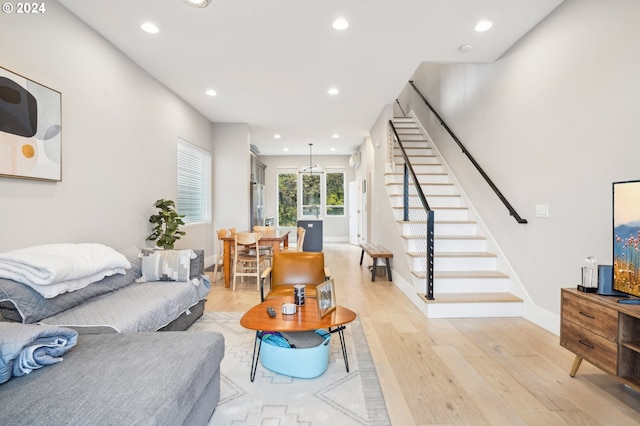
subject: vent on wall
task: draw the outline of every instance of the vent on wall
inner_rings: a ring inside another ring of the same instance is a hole
[[[350,156],[349,163],[350,167],[355,168],[359,166],[360,162],[360,152],[355,152]]]

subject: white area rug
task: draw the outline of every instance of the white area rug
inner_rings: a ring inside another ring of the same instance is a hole
[[[341,349],[338,333],[332,335],[329,365],[326,372],[314,379],[293,378],[272,372],[259,363],[254,382],[249,381],[255,331],[244,329],[239,323],[242,314],[229,312],[205,312],[201,318],[188,329],[220,331],[225,337],[225,356],[221,365],[221,399],[210,422],[210,426],[237,425],[330,425],[337,426],[360,425],[390,425],[389,418],[375,368],[362,327],[358,319],[348,325],[344,332],[347,349],[350,371],[346,371]]]

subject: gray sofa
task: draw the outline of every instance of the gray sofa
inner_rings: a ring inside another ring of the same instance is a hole
[[[0,425],[206,425],[220,399],[220,363],[224,354],[224,337],[217,332],[189,332],[165,332],[120,333],[78,336],[78,343],[65,354],[61,363],[42,368],[22,377],[15,377],[0,386]]]
[[[62,362],[35,370],[25,376],[12,378],[0,386],[0,425],[206,425],[220,398],[220,366],[225,350],[224,338],[220,333],[199,331],[183,332],[202,314],[206,282],[192,283],[150,282],[135,283],[140,276],[140,260],[137,249],[122,250],[132,265],[125,275],[106,277],[103,282],[91,284],[92,289],[83,289],[44,300],[26,286],[0,278],[0,320],[67,327],[79,332],[77,343],[63,357]],[[196,251],[198,257],[191,262],[191,276],[197,279],[203,272],[203,251]]]
[[[209,283],[203,278],[204,264],[204,250],[194,250],[197,256],[190,264],[190,278],[196,280],[197,286],[186,282],[158,281],[135,283],[142,275],[141,249],[133,247],[117,250],[124,255],[132,266],[123,274],[117,274],[109,276],[84,288],[75,291],[64,293],[52,298],[45,298],[30,287],[8,279],[0,279],[0,321],[12,321],[26,323],[38,323],[71,327],[82,333],[101,333],[166,330],[184,330],[202,314],[205,298],[209,290]]]

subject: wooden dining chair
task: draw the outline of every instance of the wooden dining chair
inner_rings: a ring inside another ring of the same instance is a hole
[[[261,257],[263,257],[266,264],[271,265],[271,261],[273,253],[273,247],[270,245],[260,245],[259,248],[261,252]],[[262,233],[265,232],[275,232],[275,226],[270,226],[256,225],[253,227],[253,231]]]
[[[282,249],[282,251],[295,252],[302,252],[303,250],[304,239],[306,234],[306,230],[302,227],[298,227],[296,230],[296,245],[293,247],[289,247],[286,249]]]
[[[223,266],[224,262],[224,241],[221,239],[228,234],[228,230],[223,228],[217,231],[217,235],[218,253],[215,262],[214,273],[214,277],[213,282],[217,282],[217,276],[219,268]]]
[[[258,244],[261,237],[261,233],[236,233],[234,239],[235,254],[233,266],[233,282],[232,291],[235,291],[237,277],[255,277],[257,290],[260,290],[260,284],[261,266],[263,266],[263,259],[261,259],[260,251]]]

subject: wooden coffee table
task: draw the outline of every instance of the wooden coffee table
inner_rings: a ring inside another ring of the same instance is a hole
[[[297,306],[297,313],[283,316],[281,307],[283,303],[293,303],[293,297],[280,297],[269,299],[255,306],[245,313],[239,323],[247,329],[256,330],[256,338],[254,342],[254,349],[250,377],[253,383],[259,358],[262,341],[260,331],[288,332],[307,331],[327,328],[330,333],[339,333],[341,347],[347,373],[349,370],[348,359],[343,332],[347,324],[353,321],[356,317],[356,313],[344,307],[338,305],[335,310],[321,319],[319,318],[316,300],[308,297],[304,306]],[[277,315],[273,318],[268,315],[267,307],[273,307]]]

